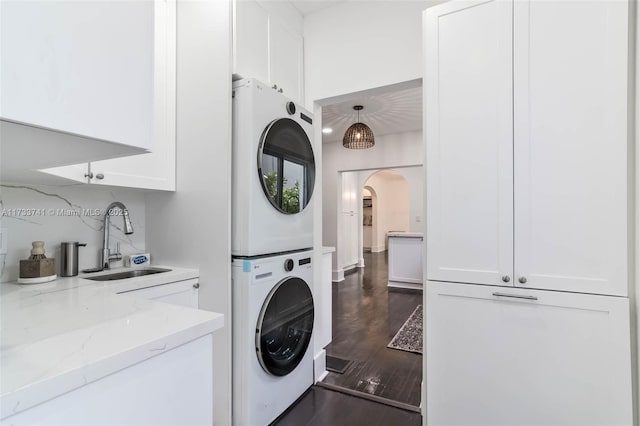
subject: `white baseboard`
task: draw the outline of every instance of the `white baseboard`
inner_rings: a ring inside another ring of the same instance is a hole
[[[364,259],[362,258],[360,258],[358,263],[357,266],[359,268],[364,268],[365,266]]]
[[[372,246],[371,248],[371,252],[374,253],[386,251],[386,246],[384,245],[380,245],[382,246]]]
[[[344,270],[340,269],[338,270],[332,270],[332,282],[339,282],[344,281]]]
[[[423,284],[421,283],[412,283],[404,282],[392,281],[388,281],[388,287],[399,288],[412,289],[423,290]]]
[[[320,381],[324,379],[328,373],[326,370],[326,351],[323,349],[317,353],[314,357],[314,379],[316,382]]]

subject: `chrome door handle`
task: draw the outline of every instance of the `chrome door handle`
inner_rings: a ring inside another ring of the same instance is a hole
[[[506,275],[505,275],[503,276],[502,277],[502,281],[506,283],[510,282],[510,276]]]
[[[537,296],[521,295],[510,294],[498,292],[495,292],[491,295],[498,297],[504,297],[521,299],[530,300],[538,300]]]

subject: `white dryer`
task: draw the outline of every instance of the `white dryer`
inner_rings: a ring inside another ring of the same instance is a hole
[[[313,383],[313,352],[311,346],[314,318],[314,307],[312,289],[313,272],[311,250],[282,255],[258,258],[236,259],[232,263],[233,292],[233,424],[239,426],[263,426],[272,422],[300,397]]]
[[[280,253],[313,247],[313,224],[312,209],[308,207],[312,198],[315,180],[315,162],[312,143],[313,137],[313,119],[311,113],[268,86],[254,79],[243,79],[233,83],[233,113],[232,222],[232,256],[251,256]]]

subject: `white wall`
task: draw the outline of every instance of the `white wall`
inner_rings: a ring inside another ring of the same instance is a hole
[[[230,225],[231,103],[231,6],[229,1],[200,1],[182,0],[178,2],[177,127],[177,192],[172,194],[156,193],[147,195],[147,247],[156,259],[179,266],[200,268],[200,308],[223,313],[225,317],[225,328],[214,333],[214,423],[221,426],[231,424],[231,274]]]
[[[305,64],[305,96],[308,108],[312,107],[314,101],[396,83],[422,78],[422,11],[434,2],[423,0],[419,1],[395,0],[393,1],[353,1],[342,3],[306,16],[304,22]]]
[[[376,138],[376,144],[373,148],[365,150],[352,150],[344,148],[341,143],[328,143],[322,145],[322,245],[327,246],[338,247],[338,226],[337,211],[341,211],[342,206],[341,187],[340,172],[390,168],[396,167],[400,171],[402,167],[411,166],[422,166],[423,153],[422,132],[408,132],[391,135],[381,135]],[[333,253],[332,263],[334,272],[334,280],[342,279],[338,276],[342,266],[338,262],[339,257],[337,253]]]
[[[8,253],[4,260],[5,266],[0,281],[4,282],[17,280],[19,272],[19,261],[29,257],[32,241],[41,240],[45,242],[45,255],[55,258],[59,274],[60,262],[60,243],[64,241],[75,241],[87,243],[87,247],[79,247],[79,269],[95,268],[100,264],[99,259],[102,246],[104,209],[113,201],[123,202],[130,212],[134,233],[128,236],[122,233],[123,221],[121,217],[112,217],[110,240],[114,249],[116,242],[120,242],[122,254],[131,254],[145,252],[145,205],[140,191],[81,184],[66,186],[32,185],[3,182],[0,186],[0,209],[3,213],[0,222],[0,227],[8,228]],[[122,266],[122,261],[112,263],[112,267]],[[3,258],[0,254],[0,270]]]

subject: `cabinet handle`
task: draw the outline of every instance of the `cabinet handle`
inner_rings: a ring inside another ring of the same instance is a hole
[[[272,87],[272,89],[277,90],[278,88],[276,84],[275,83]]]
[[[516,295],[498,292],[495,292],[491,295],[498,297],[504,297],[521,299],[532,300],[537,300],[539,299],[535,296],[523,295]]]
[[[198,289],[200,287],[199,283],[195,283],[197,284],[193,284],[193,288]]]
[[[526,277],[523,276],[518,279],[519,283],[524,284],[528,283],[527,282],[527,281]]]
[[[278,91],[278,93],[283,93],[283,89],[281,87]]]
[[[85,173],[84,176],[86,178],[93,179],[94,175],[93,172],[87,172],[89,173]]]
[[[503,276],[502,277],[502,281],[506,283],[510,282],[510,276],[506,275],[505,275]]]
[[[96,176],[96,178],[100,180],[104,179],[104,174],[100,173],[99,172]]]

